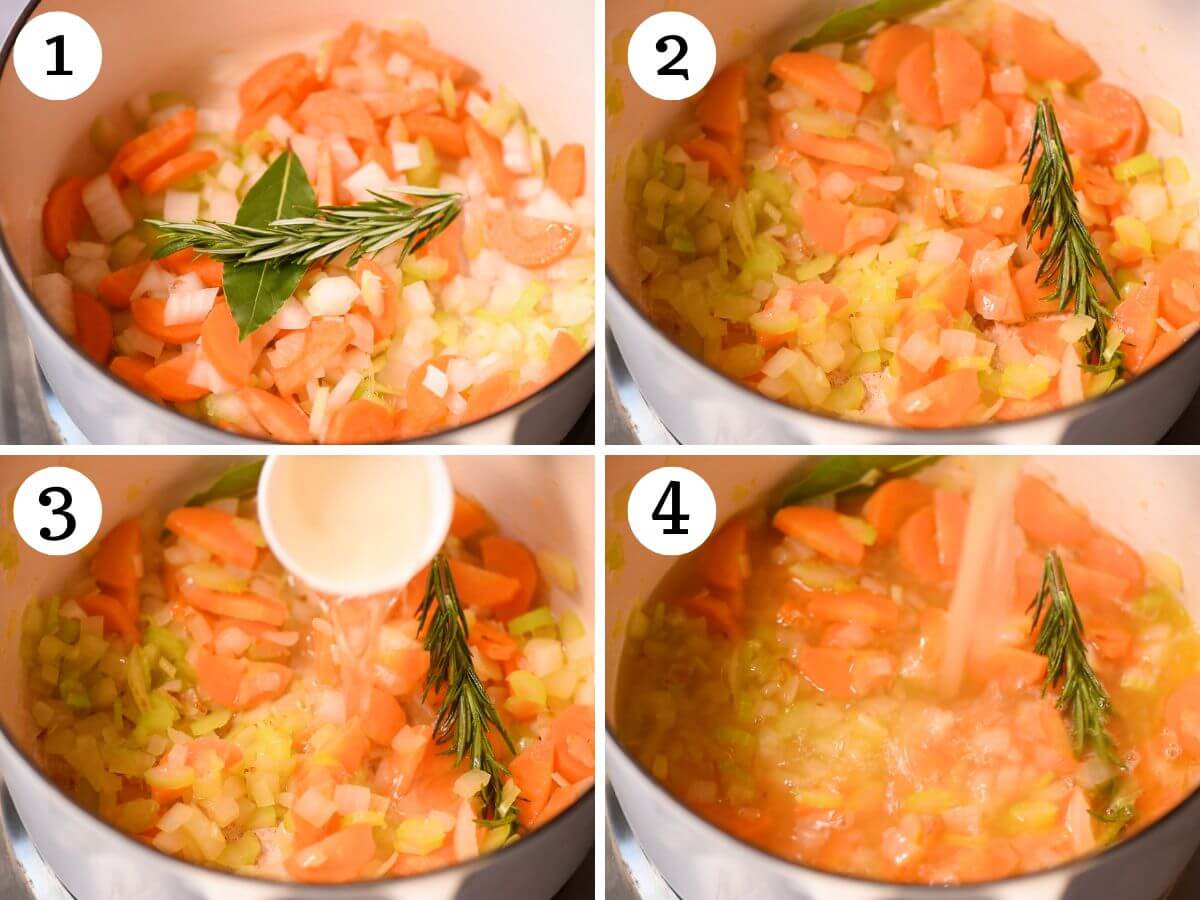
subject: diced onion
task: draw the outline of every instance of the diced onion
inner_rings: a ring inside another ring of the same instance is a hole
[[[190,223],[198,219],[200,214],[201,195],[196,192],[169,190],[165,194],[163,219],[170,222]]]
[[[945,231],[938,231],[933,234],[922,255],[922,261],[945,266],[949,265],[959,257],[963,244],[963,238]]]
[[[398,172],[404,172],[419,168],[422,164],[419,144],[404,142],[392,142],[391,149],[394,169]]]
[[[475,816],[470,804],[464,801],[459,808],[454,830],[453,844],[457,860],[462,861],[478,857],[478,841],[476,829]]]
[[[288,331],[298,331],[307,328],[312,319],[312,315],[304,305],[293,296],[287,300],[273,319],[271,324],[281,330]]]
[[[319,279],[311,288],[303,304],[312,316],[335,316],[347,314],[360,295],[359,286],[347,275]]]
[[[111,243],[127,232],[133,229],[136,223],[126,206],[109,173],[106,172],[88,183],[83,190],[82,197],[85,208],[102,241]]]
[[[1016,183],[1012,178],[994,170],[978,168],[957,163],[945,162],[938,166],[943,185],[951,190],[972,191],[990,191],[1009,186]]]
[[[957,359],[974,355],[976,348],[977,338],[974,332],[961,329],[944,329],[939,336],[939,349],[942,356],[949,360]]]
[[[925,333],[918,331],[910,335],[902,344],[899,351],[900,356],[920,371],[928,372],[937,361],[940,355],[939,346],[929,339]]]
[[[469,799],[478,793],[490,780],[490,774],[477,769],[473,769],[458,777],[454,783],[453,790],[456,795],[464,799]]]
[[[1183,134],[1182,116],[1178,107],[1161,97],[1151,95],[1143,98],[1142,105],[1147,115],[1172,135],[1179,136]]]
[[[173,326],[203,321],[212,309],[219,292],[218,288],[202,288],[198,290],[178,290],[172,289],[168,296],[163,312],[164,325]]]
[[[52,322],[66,335],[74,335],[76,328],[73,299],[73,287],[69,279],[60,273],[51,273],[34,277],[32,281],[33,293]]]
[[[334,800],[338,813],[345,816],[367,811],[369,807],[371,798],[371,789],[365,786],[346,784],[335,786],[334,793]]]
[[[324,792],[317,788],[310,788],[295,801],[292,812],[318,828],[325,825],[337,810],[337,806]]]
[[[383,193],[392,185],[390,179],[386,171],[376,162],[372,161],[358,169],[343,181],[343,185],[355,200],[361,202],[371,200],[373,192]]]

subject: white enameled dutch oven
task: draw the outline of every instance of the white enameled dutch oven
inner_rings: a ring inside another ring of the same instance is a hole
[[[78,806],[39,772],[18,649],[20,616],[29,598],[54,593],[80,563],[78,558],[41,557],[22,545],[16,569],[0,575],[0,765],[24,826],[51,869],[78,900],[396,900],[479,900],[502,897],[548,900],[562,887],[593,845],[595,799],[592,789],[546,827],[491,855],[423,875],[328,888],[272,882],[227,874],[174,859],[135,841]],[[593,617],[593,464],[585,457],[489,457],[447,458],[454,486],[496,511],[507,533],[533,546],[555,550],[574,561],[580,574],[580,596],[570,599],[556,593],[551,602],[572,605],[588,623]],[[47,465],[68,465],[86,473],[99,489],[105,505],[101,534],[129,514],[179,503],[231,463],[231,458],[157,457],[42,457],[0,458],[0,495],[10,498],[27,475]],[[0,526],[10,530],[6,508]]]
[[[101,163],[90,146],[87,130],[96,116],[120,108],[138,91],[176,89],[186,95],[190,73],[202,70],[219,52],[246,52],[251,64],[295,46],[309,46],[355,19],[374,24],[411,16],[426,25],[447,50],[473,62],[491,85],[503,84],[513,91],[555,146],[568,140],[584,143],[594,161],[594,68],[579,61],[593,59],[594,20],[592,0],[550,4],[532,0],[439,2],[435,0],[352,0],[346,3],[305,0],[271,0],[267,2],[159,0],[33,0],[18,19],[0,55],[0,172],[0,270],[5,290],[18,305],[42,369],[69,416],[91,442],[111,444],[190,444],[251,442],[189,418],[140,395],[76,349],[41,310],[29,287],[32,276],[50,270],[41,238],[40,211],[50,188],[68,172],[99,171]],[[78,99],[58,103],[40,100],[21,85],[14,72],[11,53],[16,34],[30,17],[50,10],[66,10],[84,17],[100,35],[105,59],[98,81]],[[519,404],[477,422],[412,442],[557,444],[574,425],[594,394],[594,352],[589,351],[568,373]]]
[[[683,900],[757,900],[764,897],[789,897],[805,900],[1158,900],[1170,888],[1200,844],[1200,790],[1144,832],[1099,854],[1042,872],[967,887],[937,888],[898,885],[831,874],[773,856],[717,829],[672,798],[624,748],[613,726],[615,689],[629,615],[650,593],[675,560],[653,554],[637,543],[625,522],[610,519],[606,527],[623,548],[623,565],[606,573],[606,622],[607,774],[634,833],[648,857]],[[1200,621],[1200,552],[1193,541],[1200,504],[1200,459],[1192,457],[1057,457],[1040,457],[1027,464],[1048,475],[1068,498],[1085,506],[1093,516],[1113,525],[1116,535],[1142,551],[1157,550],[1174,557],[1183,567],[1188,609]],[[801,461],[795,457],[675,457],[621,456],[608,459],[605,490],[610,511],[644,473],[665,464],[688,466],[707,480],[717,499],[717,525],[771,489]]]
[[[1195,337],[1163,364],[1114,393],[1071,408],[1017,422],[947,430],[916,430],[855,423],[779,404],[711,369],[657,331],[638,306],[641,277],[624,197],[624,164],[635,141],[658,138],[683,111],[679,104],[655,100],[638,88],[625,68],[612,63],[613,40],[662,7],[654,0],[607,0],[607,74],[622,81],[623,111],[607,120],[606,143],[608,181],[606,186],[607,320],[639,389],[674,436],[684,444],[810,443],[836,445],[892,443],[998,443],[1021,444],[1072,443],[1153,443],[1163,436],[1188,405],[1200,384],[1200,341]],[[1195,0],[1158,0],[1133,6],[1123,0],[1009,0],[1011,6],[1054,18],[1065,34],[1087,46],[1109,79],[1132,88],[1139,96],[1155,94],[1170,98],[1183,111],[1185,129],[1184,154],[1200,161],[1200,94],[1194,74],[1196,38],[1200,36]],[[718,67],[755,50],[779,53],[836,9],[860,5],[862,0],[753,0],[744,4],[719,0],[686,0],[673,6],[697,16],[708,26],[717,43]]]

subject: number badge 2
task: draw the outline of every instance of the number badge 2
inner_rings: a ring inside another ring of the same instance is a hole
[[[692,15],[675,11],[667,11],[650,16],[637,27],[630,39],[627,56],[630,72],[638,86],[649,95],[661,100],[682,100],[695,95],[707,85],[715,70],[716,50],[714,39],[704,23]]]

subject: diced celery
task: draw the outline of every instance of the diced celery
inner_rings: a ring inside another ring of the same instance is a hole
[[[1160,163],[1158,157],[1150,153],[1143,153],[1120,163],[1113,167],[1113,176],[1121,181],[1128,182],[1140,177],[1158,172],[1160,167]]]
[[[511,635],[517,636],[532,634],[543,628],[553,628],[555,624],[553,613],[548,607],[540,607],[515,617],[508,622],[508,629]]]
[[[155,800],[147,798],[128,801],[119,805],[113,810],[112,821],[121,831],[134,835],[139,835],[153,828],[159,819],[160,811],[160,806]]]
[[[231,713],[227,710],[217,710],[193,721],[190,726],[191,733],[197,737],[213,733],[228,724],[231,718]]]

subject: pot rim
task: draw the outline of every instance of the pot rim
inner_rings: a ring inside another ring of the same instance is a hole
[[[813,426],[829,423],[857,431],[848,442],[867,442],[869,437],[891,444],[919,445],[928,443],[928,438],[936,435],[942,443],[987,444],[991,432],[1033,423],[1061,425],[1060,438],[1077,419],[1103,409],[1111,414],[1116,412],[1115,400],[1134,387],[1157,379],[1169,369],[1179,370],[1178,363],[1187,351],[1195,354],[1200,346],[1200,330],[1162,362],[1118,389],[1067,407],[1007,422],[992,422],[964,427],[923,429],[858,422],[773,400],[726,375],[690,354],[652,323],[640,306],[621,287],[611,266],[605,265],[606,300],[615,297],[637,316],[652,333],[655,341],[691,369],[699,387],[703,386],[705,376],[712,376],[735,388],[768,415],[772,413],[794,417],[800,424],[811,419]]]
[[[223,430],[214,425],[185,415],[172,407],[156,403],[127,384],[78,348],[46,314],[35,298],[14,257],[4,228],[0,226],[0,260],[17,289],[15,298],[17,303],[28,305],[47,324],[60,345],[59,352],[64,348],[97,371],[104,379],[114,384],[134,398],[144,416],[151,417],[165,411],[188,426],[205,432],[208,440],[213,443],[248,444],[252,445],[275,444],[291,446],[270,438],[259,439]],[[574,365],[555,379],[515,404],[476,420],[439,431],[402,440],[387,441],[377,446],[420,444],[435,439],[445,439],[460,436],[479,426],[518,411],[527,411],[540,404],[539,399],[575,376],[583,368],[594,363],[596,342],[594,333],[592,345]],[[4,77],[19,33],[46,0],[30,0],[14,22],[0,50],[0,80]],[[593,314],[593,332],[598,323]]]
[[[823,869],[783,857],[757,846],[721,829],[698,814],[668,791],[624,746],[606,714],[605,728],[607,753],[618,752],[624,761],[632,766],[648,788],[713,834],[717,840],[736,845],[729,848],[754,853],[764,864],[773,865],[781,864],[786,868],[812,874],[857,887],[868,885],[883,888],[898,895],[927,898],[930,891],[937,891],[949,898],[960,897],[964,900],[977,897],[980,890],[1006,888],[1031,882],[1042,877],[1056,875],[1073,877],[1098,863],[1115,860],[1118,855],[1127,857],[1155,831],[1172,819],[1179,821],[1184,814],[1200,813],[1200,785],[1195,788],[1171,810],[1142,830],[1127,838],[1089,855],[1068,860],[1047,868],[996,879],[952,885],[929,885],[891,882],[879,879],[854,876]],[[1195,838],[1200,848],[1200,833]]]

